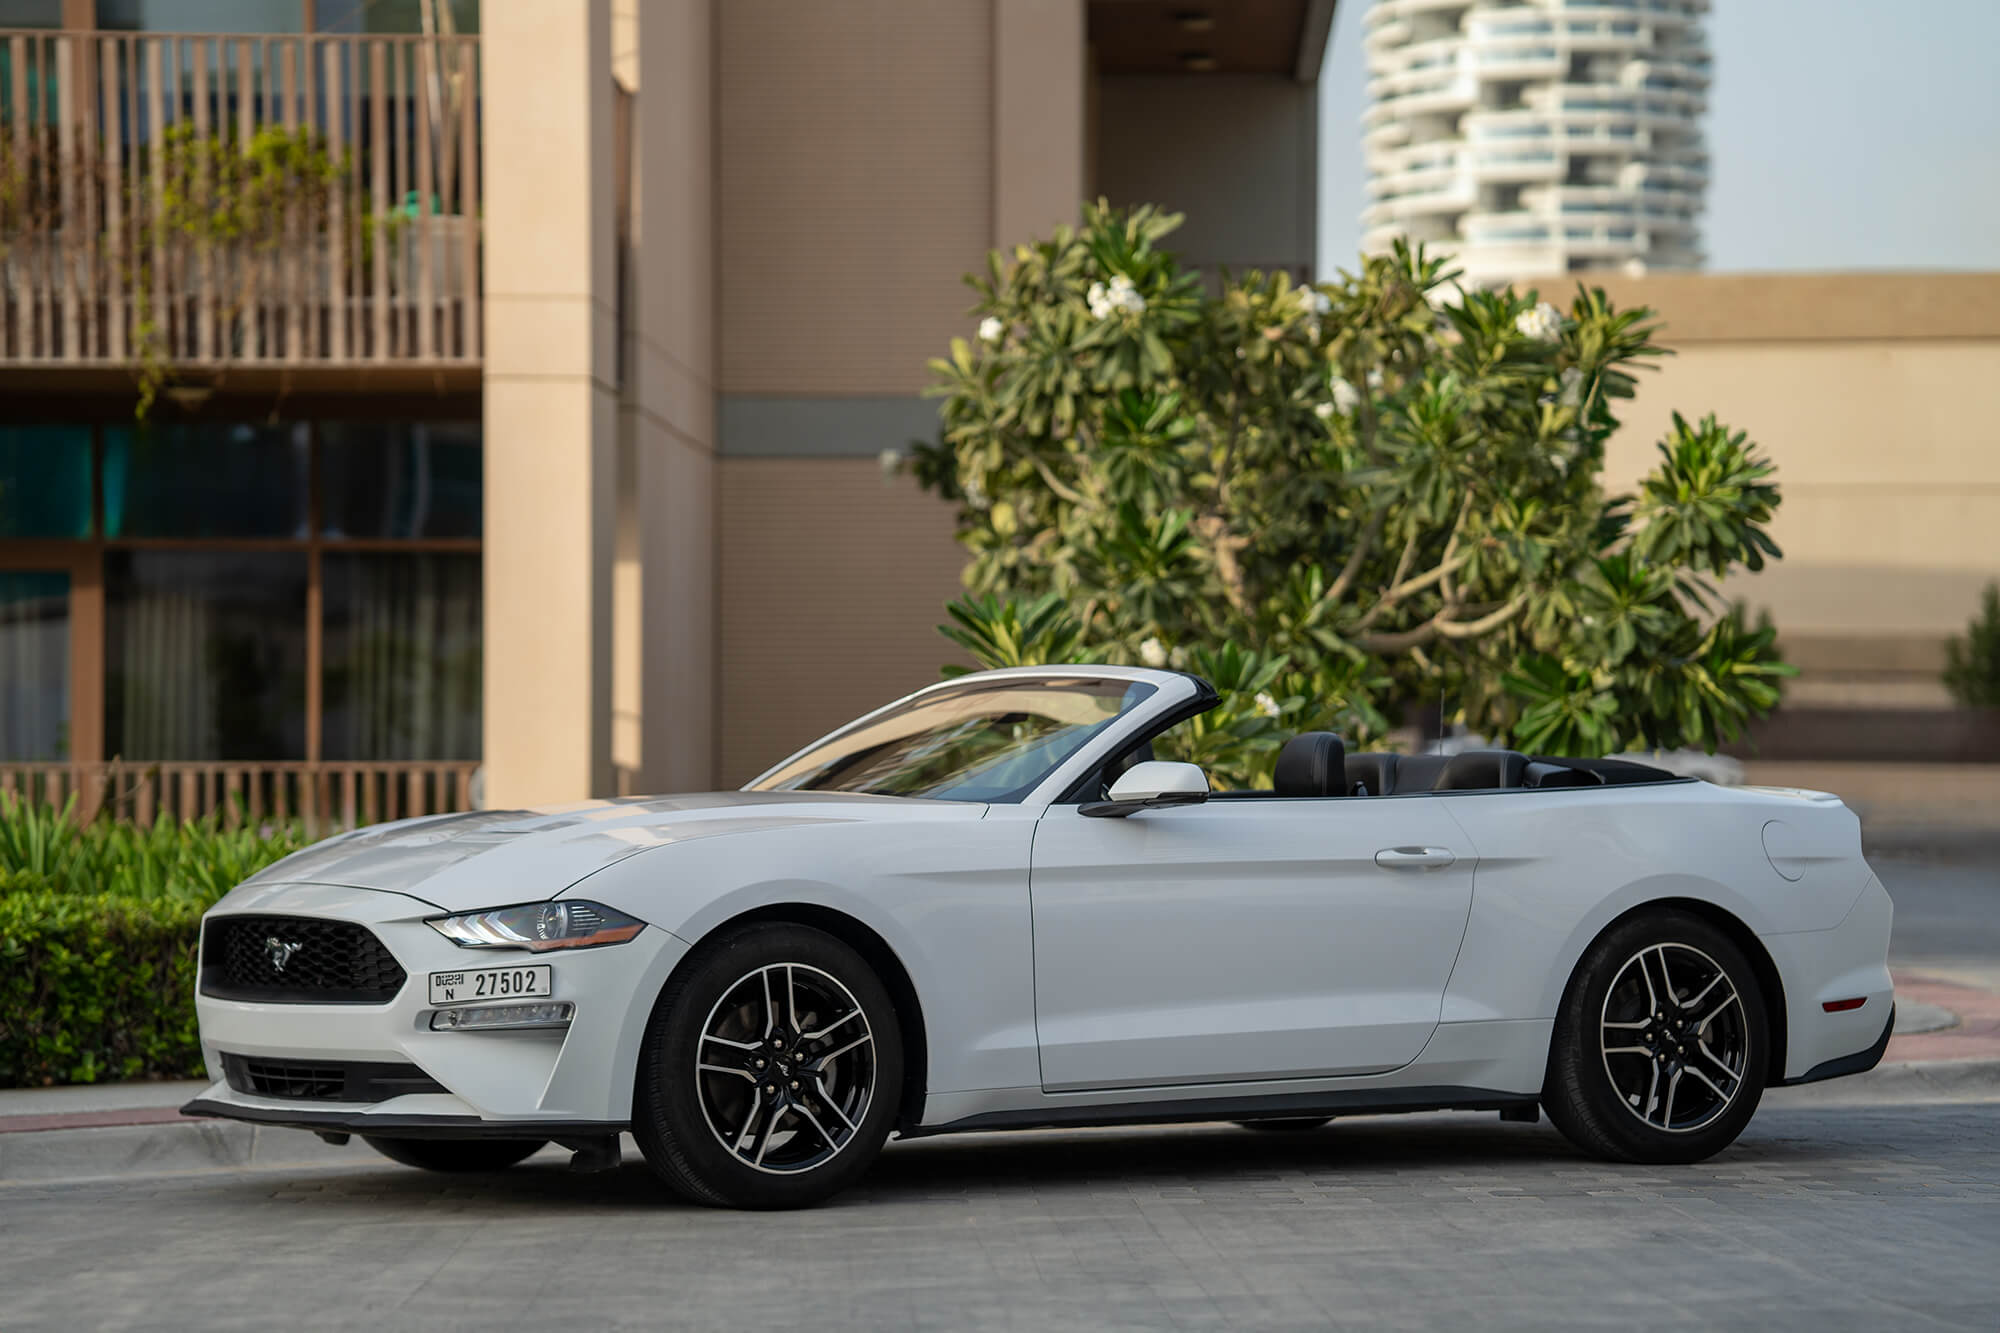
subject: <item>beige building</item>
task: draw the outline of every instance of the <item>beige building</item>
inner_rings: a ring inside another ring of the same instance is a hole
[[[935,433],[924,362],[972,327],[960,278],[988,252],[1071,220],[1085,196],[1187,210],[1181,249],[1196,264],[1315,271],[1316,83],[1332,0],[538,0],[533,4],[277,0],[258,9],[267,31],[212,30],[222,0],[18,0],[0,37],[0,344],[0,783],[143,816],[243,800],[252,812],[377,819],[485,800],[508,803],[733,784],[845,718],[931,678],[952,652],[934,631],[962,567],[947,507],[878,466],[878,453]],[[1612,282],[1616,299],[1658,307],[1677,355],[1642,389],[1611,461],[1614,482],[1638,476],[1672,409],[1715,412],[1752,433],[1781,466],[1783,564],[1730,590],[1772,610],[1804,675],[1761,741],[1767,754],[1973,759],[1979,742],[1937,687],[1941,647],[2000,568],[2000,275],[1658,276]],[[204,198],[249,144],[308,149],[293,188],[231,240],[170,209],[173,196]],[[160,391],[144,422],[134,419],[142,380]]]
[[[491,803],[733,782],[860,708],[933,677],[947,647],[932,629],[958,580],[948,512],[905,481],[884,481],[877,454],[935,433],[924,363],[970,326],[961,278],[993,248],[1052,230],[1093,194],[1187,210],[1183,251],[1197,264],[1315,269],[1317,77],[1333,0],[801,0],[272,1],[252,32],[223,0],[18,0],[0,37],[0,149],[28,204],[9,216],[0,330],[0,781],[144,814],[223,802],[356,819],[465,804],[479,770]],[[211,191],[247,146],[275,141],[323,153],[243,237],[185,231],[169,200]],[[144,424],[134,422],[137,379],[162,389]]]

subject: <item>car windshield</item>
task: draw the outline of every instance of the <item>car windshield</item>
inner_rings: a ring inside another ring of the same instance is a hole
[[[845,729],[754,782],[749,790],[804,790],[876,794],[997,803],[1017,802],[1088,742],[1156,691],[1145,682],[1083,678],[1041,678],[1007,682],[987,681],[937,689]]]

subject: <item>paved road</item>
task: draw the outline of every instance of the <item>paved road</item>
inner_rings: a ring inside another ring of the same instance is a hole
[[[2000,990],[2000,865],[1962,861],[1924,862],[1878,856],[1870,860],[1895,902],[1891,955],[1893,966],[1956,976]]]
[[[924,1141],[892,1147],[863,1188],[816,1212],[757,1216],[692,1209],[668,1200],[635,1161],[611,1176],[571,1177],[551,1155],[499,1176],[453,1180],[391,1166],[355,1145],[350,1166],[212,1172],[75,1185],[0,1187],[0,1324],[8,1328],[531,1328],[659,1327],[844,1329],[1113,1327],[1786,1329],[1995,1329],[2000,1301],[2000,1104],[1918,1107],[1768,1107],[1735,1150],[1704,1166],[1615,1168],[1576,1157],[1551,1130],[1463,1115],[1352,1120],[1305,1136],[1261,1136],[1230,1128],[1049,1133]]]

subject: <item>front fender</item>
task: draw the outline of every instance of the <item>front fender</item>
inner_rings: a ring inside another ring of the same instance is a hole
[[[696,945],[725,923],[754,911],[799,903],[844,914],[881,936],[908,972],[926,1017],[931,1091],[1040,1085],[1033,1007],[1032,929],[1026,883],[1032,819],[1006,815],[974,821],[922,822],[907,826],[840,824],[799,825],[730,837],[661,845],[620,860],[570,886],[562,896],[587,898],[637,917]]]

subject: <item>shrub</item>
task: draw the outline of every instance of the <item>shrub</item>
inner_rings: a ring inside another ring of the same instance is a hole
[[[1947,645],[1947,665],[1943,678],[1948,690],[1961,705],[1970,708],[2000,708],[2000,582],[1988,584],[1984,591],[1981,613],[1969,623],[1965,637],[1952,639]]]
[[[0,890],[0,1086],[32,1086],[148,1077],[183,1078],[203,1072],[193,1002],[199,918],[208,903],[191,897],[129,897],[34,888]]]
[[[1675,421],[1636,495],[1607,495],[1601,483],[1605,444],[1655,345],[1646,310],[1615,310],[1601,292],[1579,289],[1566,310],[1514,290],[1448,295],[1453,274],[1419,248],[1371,257],[1335,282],[1299,287],[1282,274],[1225,275],[1208,287],[1161,246],[1179,217],[1098,204],[1078,227],[1000,255],[972,279],[979,331],[932,365],[944,437],[914,454],[917,479],[959,504],[958,537],[970,556],[947,634],[987,666],[1079,659],[1180,666],[1207,674],[1226,697],[1199,738],[1183,728],[1163,748],[1197,745],[1217,779],[1231,785],[1263,779],[1280,736],[1321,726],[1371,741],[1412,701],[1450,701],[1453,720],[1522,747],[1577,754],[1725,742],[1778,701],[1775,633],[1730,615],[1709,582],[1779,555],[1766,530],[1780,500],[1771,465],[1744,436],[1711,418]]]
[[[152,1077],[187,1078],[203,1072],[193,1004],[199,919],[208,906],[245,878],[308,842],[298,827],[224,829],[216,820],[156,823],[150,829],[104,819],[78,826],[71,814],[0,793],[0,1087]]]

